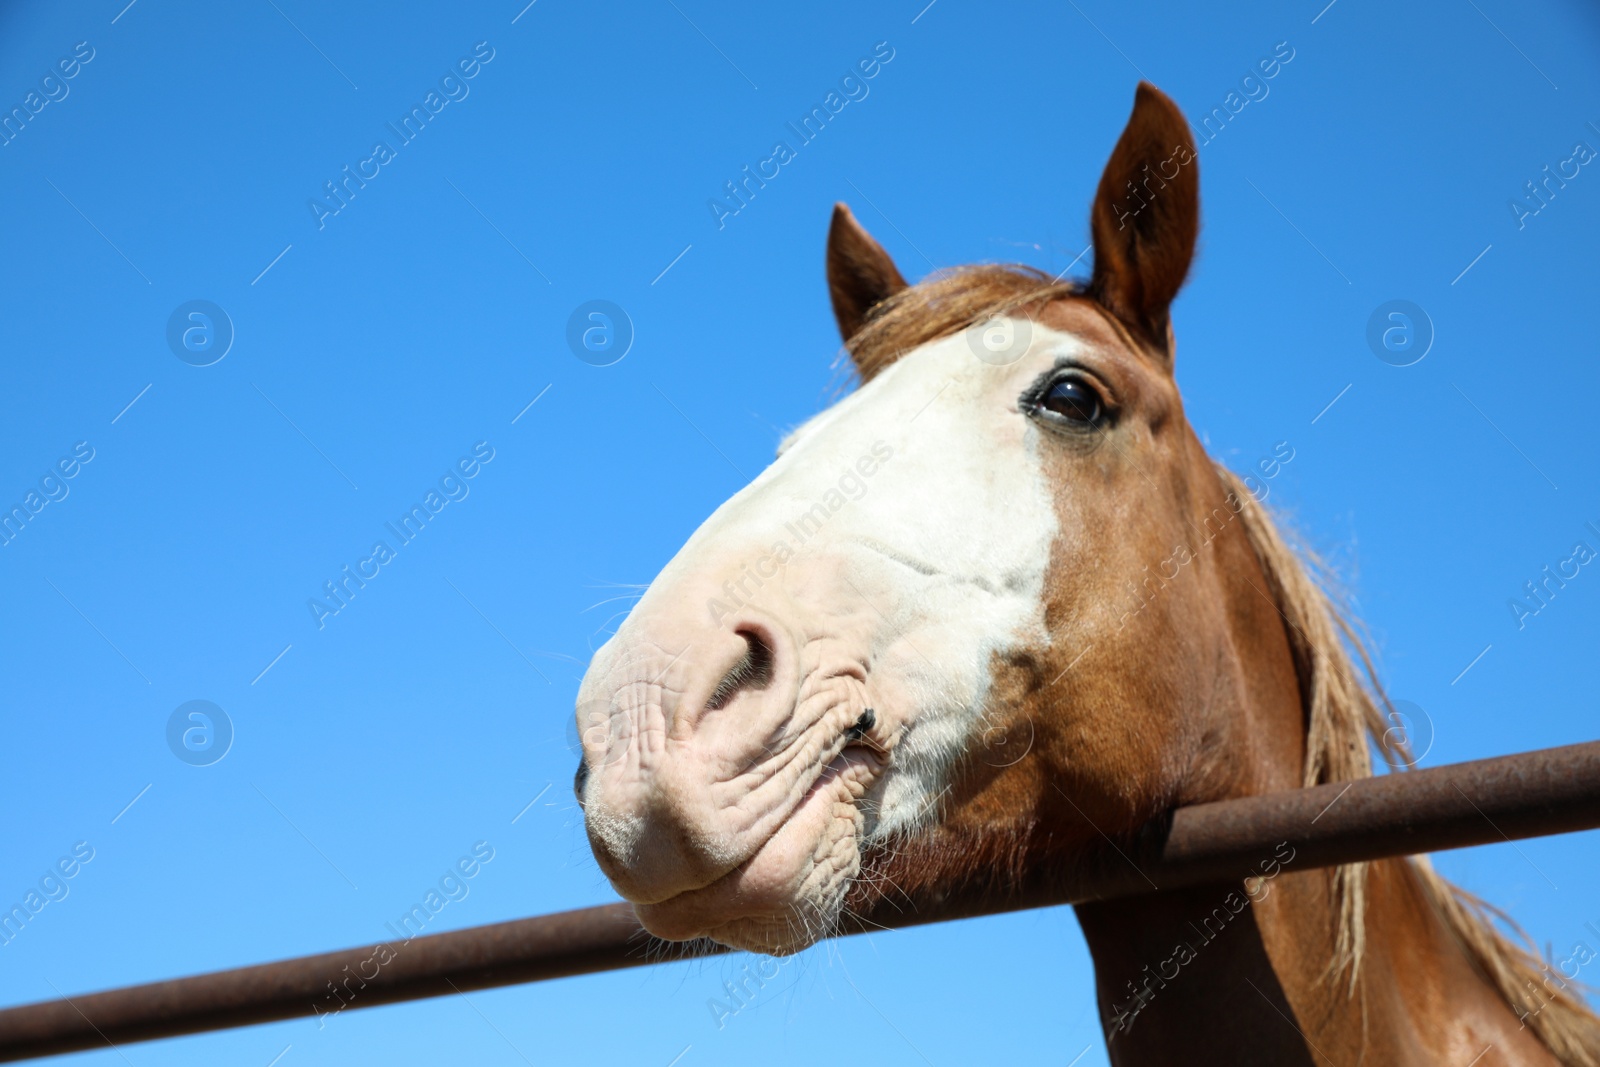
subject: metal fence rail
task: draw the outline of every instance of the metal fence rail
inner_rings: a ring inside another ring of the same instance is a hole
[[[868,916],[870,927],[903,927],[943,920],[1238,880],[1283,841],[1295,848],[1295,870],[1600,828],[1600,741],[1576,745],[1282,793],[1182,808],[1142,831],[1112,861],[1092,866],[1070,886],[1056,881],[999,899],[954,899]],[[646,936],[629,905],[618,903],[426,936],[389,946],[393,957],[382,963],[369,946],[32,1004],[0,1011],[0,1062],[317,1014],[329,1010],[330,983],[337,984],[348,1008],[362,1008],[470,990],[634,967],[674,957],[671,948]]]

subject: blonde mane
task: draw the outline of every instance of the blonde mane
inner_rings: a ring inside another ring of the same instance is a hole
[[[1224,486],[1243,502],[1242,523],[1284,621],[1299,683],[1307,730],[1303,785],[1308,786],[1372,776],[1372,749],[1379,751],[1393,773],[1403,773],[1413,762],[1403,739],[1391,728],[1393,711],[1357,628],[1324,589],[1323,570],[1313,554],[1290,547],[1270,516],[1238,477],[1218,463],[1215,468]],[[1526,934],[1504,913],[1438,876],[1424,856],[1394,860],[1409,870],[1439,922],[1515,1014],[1569,1067],[1600,1067],[1600,1021],[1571,990],[1575,986],[1538,957]],[[898,291],[872,308],[864,326],[848,342],[849,355],[863,381],[869,380],[906,352],[994,316],[1016,312],[1057,299],[1084,295],[1084,288],[1024,266],[979,265],[939,272],[922,283]],[[1338,866],[1332,875],[1337,921],[1335,951],[1326,974],[1331,981],[1345,976],[1347,994],[1354,997],[1360,985],[1366,939],[1367,863]]]
[[[1307,786],[1371,776],[1373,748],[1383,756],[1392,773],[1401,773],[1413,763],[1402,735],[1389,727],[1397,720],[1355,624],[1332,600],[1315,574],[1322,569],[1313,554],[1287,545],[1268,514],[1235,474],[1218,464],[1217,470],[1225,485],[1246,504],[1240,517],[1285,622],[1307,715],[1307,746],[1303,783]],[[1424,856],[1394,860],[1409,867],[1431,909],[1477,970],[1559,1059],[1572,1067],[1600,1067],[1600,1020],[1570,990],[1572,984],[1535,955],[1530,939],[1506,914],[1438,875]],[[1348,974],[1351,995],[1359,982],[1366,935],[1366,863],[1335,868],[1335,897],[1339,916],[1330,974]],[[1497,926],[1506,927],[1522,944],[1503,934]],[[1358,676],[1352,661],[1351,650],[1362,666]]]

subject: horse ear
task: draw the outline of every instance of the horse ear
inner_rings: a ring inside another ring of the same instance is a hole
[[[1090,215],[1095,260],[1088,294],[1170,358],[1172,353],[1169,307],[1187,275],[1198,233],[1198,161],[1192,134],[1180,110],[1166,95],[1145,81],[1137,86],[1134,109],[1101,178]]]
[[[907,284],[886,251],[862,228],[845,203],[835,203],[829,232],[826,257],[826,272],[833,308],[843,340],[847,342],[859,331],[872,307],[894,293],[905,288]]]

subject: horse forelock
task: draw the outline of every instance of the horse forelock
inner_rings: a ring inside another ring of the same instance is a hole
[[[1084,286],[1074,281],[1059,281],[1037,269],[1020,265],[983,265],[955,267],[935,273],[919,284],[902,289],[872,307],[865,324],[845,345],[862,381],[869,381],[904,355],[926,343],[946,337],[974,323],[1058,299],[1085,296]]]

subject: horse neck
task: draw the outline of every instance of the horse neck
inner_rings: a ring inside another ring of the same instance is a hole
[[[1340,900],[1335,869],[1297,869],[1285,845],[1235,882],[1081,905],[1075,909],[1095,962],[1098,1001],[1112,1061],[1122,1067],[1162,1064],[1244,1063],[1299,1064],[1467,1064],[1492,1044],[1504,1063],[1554,1063],[1547,1052],[1475,970],[1433,906],[1418,871],[1406,860],[1386,860],[1349,871],[1365,890],[1364,952],[1358,969],[1329,973],[1338,952]],[[1280,614],[1259,592],[1267,585],[1247,544],[1219,542],[1219,565],[1236,580],[1219,582],[1231,628],[1218,639],[1230,646],[1219,661],[1250,665],[1225,674],[1214,691],[1218,743],[1196,759],[1180,802],[1187,803],[1294,788],[1301,784],[1306,745],[1303,701]]]
[[[1156,1064],[1268,1063],[1285,1065],[1469,1063],[1491,1047],[1497,1064],[1554,1064],[1555,1059],[1474,970],[1428,901],[1417,872],[1407,860],[1387,860],[1367,865],[1366,949],[1354,986],[1349,973],[1330,974],[1337,920],[1332,870],[1293,871],[1292,862],[1270,882],[1210,886],[1078,906],[1077,914],[1095,962],[1098,1004],[1112,1062],[1122,1067]]]
[[[1102,1026],[1114,1064],[1127,1065],[1250,1062],[1297,1066],[1328,1062],[1315,1054],[1319,1033],[1304,1034],[1303,1017],[1360,1029],[1363,1024],[1331,990],[1317,969],[1334,956],[1337,910],[1330,872],[1274,868],[1293,853],[1261,856],[1255,872],[1275,874],[1268,882],[1247,888],[1242,871],[1237,882],[1080,905],[1075,909],[1094,961]],[[1228,613],[1233,629],[1218,636],[1239,654],[1220,658],[1254,666],[1227,675],[1216,688],[1219,744],[1188,771],[1182,803],[1296,788],[1300,784],[1305,748],[1305,729],[1298,682],[1281,621],[1247,600]],[[1251,565],[1238,544],[1219,541],[1218,561],[1226,572]],[[1244,572],[1261,588],[1266,579]]]

